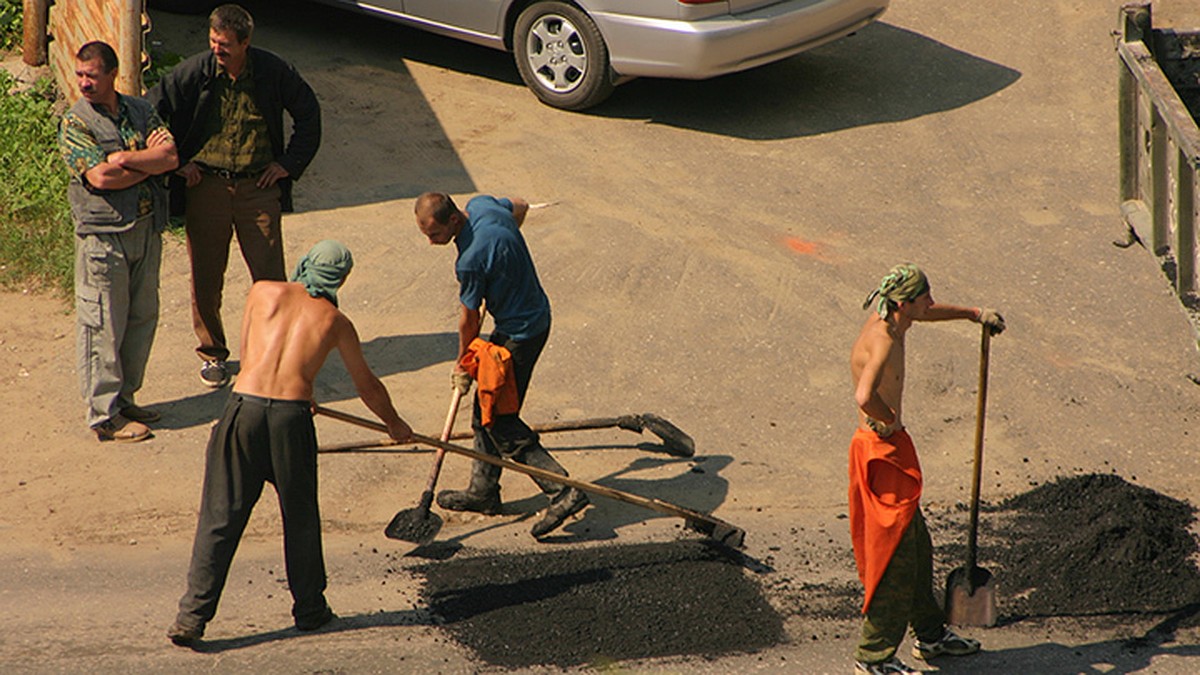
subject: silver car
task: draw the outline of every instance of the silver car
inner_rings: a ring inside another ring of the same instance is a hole
[[[637,77],[702,79],[744,70],[789,57],[854,32],[882,15],[890,0],[372,0],[318,0],[327,4],[345,7],[443,35],[513,53],[523,81],[546,104],[576,111],[596,105],[609,96],[618,83]],[[172,0],[171,5],[187,4],[188,0]]]

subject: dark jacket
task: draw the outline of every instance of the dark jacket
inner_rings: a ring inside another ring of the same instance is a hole
[[[314,92],[294,67],[272,52],[251,46],[248,57],[253,61],[255,90],[253,99],[267,122],[270,142],[275,159],[291,176],[280,181],[282,211],[293,211],[291,192],[292,181],[300,177],[314,157],[319,147],[321,134],[320,107]],[[146,98],[154,105],[174,136],[181,166],[190,162],[208,140],[204,133],[204,124],[211,107],[220,103],[211,95],[212,82],[217,70],[216,60],[211,51],[205,51],[180,62],[149,91]],[[171,213],[178,216],[184,213],[184,179],[173,175],[171,179]],[[285,147],[283,117],[285,109],[293,120],[293,133]]]

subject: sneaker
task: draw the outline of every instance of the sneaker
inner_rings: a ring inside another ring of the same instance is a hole
[[[220,360],[205,361],[200,371],[200,380],[207,386],[214,389],[223,387],[229,383],[229,373],[225,362]]]
[[[478,495],[470,490],[443,490],[438,493],[437,498],[438,505],[446,510],[476,512],[486,515],[496,515],[501,513],[501,504],[499,487],[487,491],[482,495]]]
[[[589,500],[586,494],[574,488],[565,488],[555,496],[542,519],[532,527],[531,534],[536,538],[540,538],[559,527],[571,516],[577,513],[589,504]]]
[[[147,424],[156,422],[161,419],[161,415],[155,410],[134,405],[131,405],[121,410],[121,415],[130,420]]]
[[[917,639],[914,644],[912,652],[914,657],[926,660],[942,655],[962,656],[973,654],[979,651],[981,646],[979,641],[960,636],[947,628],[944,634],[938,641],[928,642]]]
[[[166,632],[167,637],[177,646],[192,646],[203,636],[204,630],[204,626],[192,627],[185,627],[177,621]]]
[[[855,660],[855,671],[856,675],[924,675],[922,671],[911,668],[895,657],[894,656],[882,662],[870,664]]]
[[[313,618],[302,620],[296,620],[295,625],[298,630],[306,632],[314,631],[323,627],[330,623],[336,616],[330,608],[326,605],[324,612]]]
[[[152,436],[150,428],[143,423],[127,419],[123,415],[119,414],[92,428],[101,442],[113,441],[120,442],[137,442],[145,440]]]

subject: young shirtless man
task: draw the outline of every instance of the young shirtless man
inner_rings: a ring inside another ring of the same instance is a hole
[[[350,320],[337,309],[337,292],[353,266],[350,252],[337,241],[321,241],[299,263],[290,283],[264,280],[254,284],[247,298],[241,333],[241,370],[223,415],[215,427],[209,441],[201,506],[188,577],[188,589],[180,601],[178,616],[166,635],[177,645],[190,645],[203,636],[206,623],[213,618],[238,543],[265,481],[275,485],[283,517],[286,571],[294,602],[292,612],[298,630],[316,630],[335,617],[325,601],[326,580],[317,497],[317,442],[312,417],[313,381],[329,353],[337,348],[362,400],[387,426],[389,435],[400,442],[411,438],[411,430],[394,408],[387,390],[366,364],[356,330]]]
[[[855,653],[855,672],[867,675],[919,675],[894,656],[910,624],[915,634],[914,656],[925,660],[940,655],[966,655],[979,651],[980,642],[956,635],[946,627],[945,617],[934,596],[932,582],[932,545],[919,505],[923,480],[914,445],[902,422],[902,401],[905,373],[905,335],[914,322],[964,319],[984,324],[994,336],[1005,329],[1004,319],[994,310],[938,304],[933,300],[926,275],[911,262],[893,267],[862,306],[873,309],[852,347],[851,366],[859,423],[850,447],[850,526],[858,571],[865,588],[861,639]]]

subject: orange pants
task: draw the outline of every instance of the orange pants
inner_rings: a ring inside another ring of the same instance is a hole
[[[859,575],[866,591],[862,611],[866,613],[880,581],[894,553],[918,508],[923,483],[918,459],[910,436],[902,428],[885,439],[871,431],[859,429],[854,435],[849,449],[849,504],[851,536]]]

